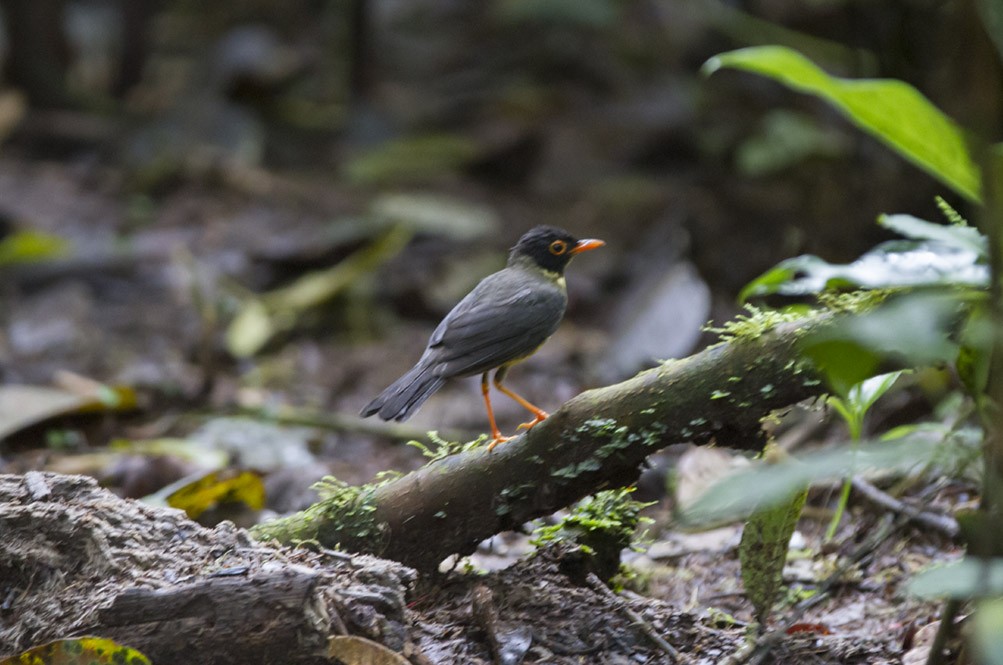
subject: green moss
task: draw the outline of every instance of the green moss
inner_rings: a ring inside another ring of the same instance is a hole
[[[749,303],[743,306],[750,313],[746,315],[738,315],[733,319],[724,323],[721,327],[714,327],[706,324],[702,330],[719,335],[721,343],[743,340],[756,340],[779,325],[804,318],[803,312],[798,312],[757,308]]]
[[[610,579],[619,569],[619,556],[622,549],[636,545],[635,534],[639,526],[652,520],[641,516],[641,509],[654,504],[636,501],[630,497],[635,487],[599,492],[578,502],[571,510],[570,514],[555,525],[538,527],[534,531],[530,542],[538,548],[560,542],[570,542],[580,547],[582,551],[592,559],[604,579]]]
[[[435,447],[431,447],[420,441],[414,440],[407,442],[407,445],[417,448],[424,456],[434,461],[453,455],[480,447],[487,441],[487,435],[483,434],[476,439],[465,443],[447,441],[438,436],[437,431],[429,431],[427,434],[431,443]]]
[[[286,543],[315,541],[326,547],[333,547],[343,541],[361,541],[374,542],[382,537],[385,527],[374,517],[377,508],[374,498],[376,490],[400,477],[400,472],[383,472],[371,483],[359,486],[353,486],[332,476],[326,476],[312,486],[319,496],[319,500],[308,508],[298,513],[252,527],[250,531],[254,537],[263,540],[275,539]]]
[[[817,294],[817,299],[820,305],[830,312],[841,314],[845,313],[856,314],[862,313],[872,309],[898,291],[893,289],[875,289],[873,290],[862,290],[846,292],[824,292]]]

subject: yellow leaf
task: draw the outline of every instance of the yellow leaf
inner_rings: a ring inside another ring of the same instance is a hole
[[[233,475],[232,471],[222,470],[208,473],[170,494],[166,499],[168,505],[185,511],[191,519],[195,519],[209,508],[222,503],[241,502],[254,510],[260,510],[265,504],[265,489],[260,475],[252,471],[243,471]]]
[[[0,665],[151,665],[151,661],[139,651],[119,644],[109,639],[94,637],[84,637],[80,638],[54,641],[31,649],[19,655],[0,660]]]
[[[399,654],[376,642],[368,639],[356,636],[333,636],[329,641],[327,657],[336,658],[346,665],[410,665],[409,661]]]

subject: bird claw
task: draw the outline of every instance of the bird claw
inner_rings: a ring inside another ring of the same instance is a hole
[[[516,430],[529,430],[539,423],[544,421],[550,415],[545,412],[539,412],[533,421],[523,423],[518,426]]]
[[[492,438],[487,447],[487,451],[490,453],[497,444],[505,442],[515,437],[508,437],[498,434]]]

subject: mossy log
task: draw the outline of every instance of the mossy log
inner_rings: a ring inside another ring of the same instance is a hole
[[[742,449],[759,449],[764,442],[759,420],[769,412],[820,394],[825,390],[818,372],[801,358],[795,346],[801,334],[832,319],[824,314],[783,324],[762,333],[748,332],[685,359],[668,361],[619,384],[582,392],[524,435],[500,445],[490,452],[484,446],[437,460],[416,471],[385,484],[367,486],[324,499],[305,511],[255,527],[254,537],[288,542],[317,539],[323,546],[376,554],[425,571],[433,570],[450,554],[470,554],[481,540],[557,510],[595,492],[636,482],[646,456],[677,442],[711,443]]]

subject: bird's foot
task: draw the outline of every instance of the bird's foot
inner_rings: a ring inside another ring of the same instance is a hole
[[[548,412],[540,411],[535,414],[535,419],[531,421],[520,424],[517,428],[517,430],[528,430],[532,428],[549,417]]]
[[[487,447],[487,451],[491,452],[496,445],[505,442],[515,437],[509,437],[503,436],[499,433],[494,434],[492,439],[489,443]]]

